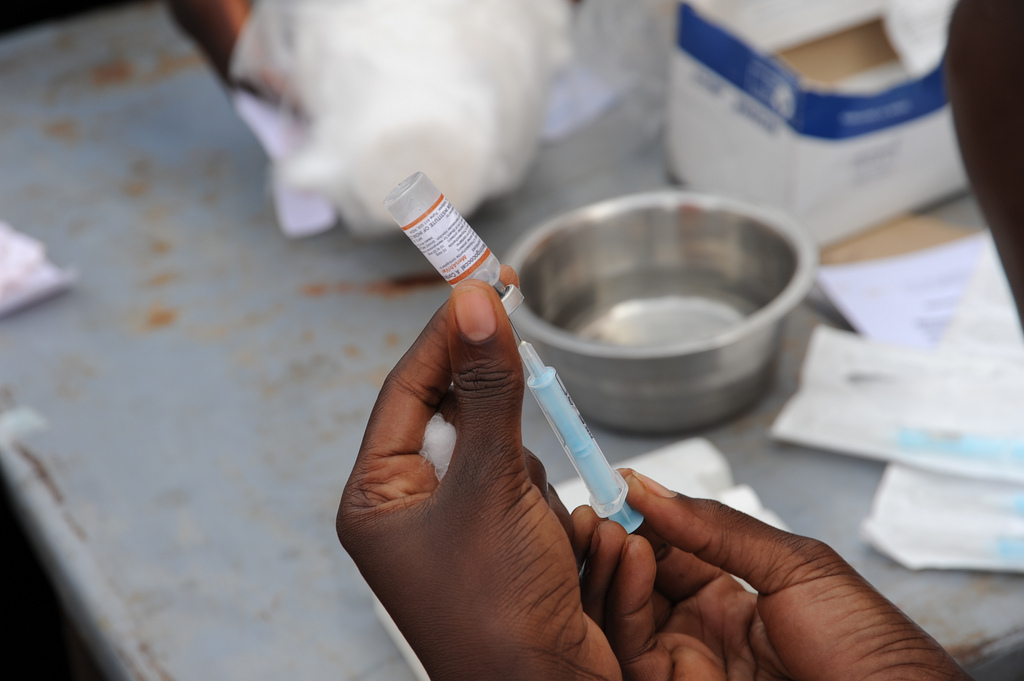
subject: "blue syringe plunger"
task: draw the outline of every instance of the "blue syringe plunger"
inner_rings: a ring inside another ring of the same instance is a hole
[[[590,503],[599,516],[609,518],[618,522],[629,532],[636,530],[643,520],[642,516],[628,505],[625,500],[628,488],[622,476],[610,466],[553,368],[543,364],[533,347],[523,340],[518,347],[527,371],[527,385],[535,397],[541,409],[590,493]]]

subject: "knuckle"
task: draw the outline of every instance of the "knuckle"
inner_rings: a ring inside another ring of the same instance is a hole
[[[361,521],[369,509],[369,505],[365,502],[365,498],[359,494],[354,494],[347,488],[341,500],[336,517],[336,533],[343,546],[348,549],[349,544],[357,540],[363,525]]]
[[[848,563],[830,546],[818,540],[797,535],[787,535],[778,561],[790,563],[786,571],[789,576],[787,581],[792,585],[836,577],[847,577],[854,574]]]
[[[650,636],[641,641],[635,648],[627,651],[617,651],[617,655],[621,667],[625,670],[628,668],[633,669],[643,666],[649,661],[649,657],[656,652],[659,647],[659,642],[656,637]]]
[[[388,528],[382,527],[384,519],[368,498],[358,494],[351,495],[347,492],[342,498],[336,518],[336,532],[343,549],[356,560],[370,552],[379,542],[379,537],[390,535]]]
[[[368,478],[365,471],[353,473],[343,491],[336,516],[336,531],[339,539],[346,550],[350,545],[360,542],[368,534],[372,533],[379,522],[379,507],[387,500],[382,498]]]
[[[493,359],[486,359],[475,364],[467,370],[456,375],[454,382],[458,389],[495,397],[506,397],[522,393],[522,374],[518,371],[511,371],[504,362]]]
[[[417,383],[409,377],[406,367],[395,367],[388,375],[381,388],[378,399],[379,404],[392,399],[392,393],[404,394],[420,401],[424,404],[435,408],[443,399],[446,391],[434,386],[424,386]]]
[[[706,551],[722,560],[735,548],[728,538],[732,531],[742,528],[742,533],[757,540],[762,546],[771,547],[763,558],[770,566],[767,573],[784,576],[784,582],[789,585],[838,576],[848,576],[855,573],[846,561],[827,544],[815,539],[783,531],[759,521],[714,500],[693,500],[700,508],[700,514],[706,518],[710,526],[719,530],[705,533],[705,543],[697,551]]]
[[[343,498],[337,513],[335,527],[337,536],[344,549],[351,554],[353,546],[358,544],[358,533],[359,524],[354,521],[350,504]]]

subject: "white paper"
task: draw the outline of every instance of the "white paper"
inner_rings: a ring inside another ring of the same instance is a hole
[[[900,256],[849,264],[820,266],[817,280],[834,304],[855,329],[871,339],[915,348],[933,348],[939,344],[975,271],[986,236],[978,235],[963,238],[951,243]]]
[[[234,105],[239,116],[250,128],[272,160],[280,159],[295,150],[305,140],[306,130],[300,121],[268,103],[245,91],[234,91],[233,96]],[[271,179],[271,191],[278,223],[283,233],[291,239],[314,235],[331,229],[337,222],[337,214],[330,202],[322,197],[311,192],[298,190],[288,186],[274,173]]]
[[[5,222],[0,221],[0,318],[45,299],[68,288],[78,278],[74,270],[61,270],[47,259],[44,245],[36,239],[15,230]]]
[[[915,77],[923,76],[933,70],[939,63],[943,56],[948,40],[948,26],[957,0],[887,0],[884,15],[885,28],[891,43],[907,71]]]
[[[1024,482],[1024,365],[983,357],[896,347],[870,341],[854,334],[820,326],[815,329],[802,370],[800,388],[783,409],[770,430],[773,438],[831,451],[911,465],[930,470],[969,477]]]
[[[1000,358],[1024,364],[1024,338],[1016,306],[991,235],[986,231],[984,242],[975,272],[942,340],[941,350]]]
[[[929,472],[893,464],[888,466],[874,498],[870,515],[861,526],[862,536],[878,550],[910,569],[940,568],[949,569],[973,569],[1024,572],[1024,485],[999,481],[972,480]]]
[[[4,297],[8,292],[21,286],[24,280],[45,263],[46,259],[44,247],[42,243],[26,235],[17,232],[11,227],[5,223],[0,222],[0,300]]]
[[[284,234],[292,238],[300,238],[315,235],[331,229],[338,221],[337,213],[329,201],[314,193],[289,187],[275,174],[271,179],[271,188],[277,220]]]
[[[235,108],[238,115],[249,127],[271,159],[278,159],[292,152],[302,143],[306,136],[305,128],[298,119],[266,101],[244,90],[235,90],[232,95]]]

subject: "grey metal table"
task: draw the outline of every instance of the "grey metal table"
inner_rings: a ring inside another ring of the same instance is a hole
[[[361,241],[339,230],[304,241],[288,241],[278,233],[266,195],[264,156],[197,55],[170,25],[161,7],[150,2],[8,37],[0,42],[0,218],[46,241],[55,263],[78,266],[82,277],[74,292],[0,322],[0,410],[27,404],[47,417],[49,429],[28,438],[3,463],[5,480],[70,615],[111,680],[342,678],[367,681],[412,678],[371,609],[370,592],[334,537],[333,516],[381,380],[449,291],[403,237]],[[792,391],[815,314],[802,307],[789,322],[775,387],[753,410],[704,433],[725,453],[739,482],[749,483],[794,530],[827,541],[958,657],[988,678],[1018,678],[1024,635],[1024,577],[992,574],[909,572],[870,550],[856,536],[883,468],[877,463],[776,444],[766,439],[766,428]],[[473,222],[498,255],[526,228],[548,215],[601,198],[667,185],[659,143],[630,122],[629,102],[570,140],[545,148],[527,184],[517,195],[485,207]],[[526,443],[544,460],[556,481],[573,472],[531,401],[523,414]],[[669,438],[628,437],[598,429],[598,437],[612,460],[623,460],[669,442]],[[939,210],[955,221],[978,221],[969,199]]]

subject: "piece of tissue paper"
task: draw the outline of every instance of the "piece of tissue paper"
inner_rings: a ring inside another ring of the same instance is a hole
[[[45,246],[37,240],[15,230],[5,222],[0,221],[0,317],[4,316],[47,298],[69,287],[76,278],[75,271],[62,270],[51,263],[46,256]]]
[[[303,144],[306,136],[306,125],[289,111],[271,104],[243,90],[233,92],[232,98],[238,116],[252,131],[272,162],[285,157]],[[269,187],[279,227],[284,234],[291,238],[307,237],[329,230],[337,223],[338,217],[332,205],[324,198],[318,194],[293,188],[284,183],[280,178],[272,174],[269,180]]]

